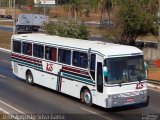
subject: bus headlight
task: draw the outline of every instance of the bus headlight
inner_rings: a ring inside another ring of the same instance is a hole
[[[113,95],[109,95],[108,98],[113,99],[120,98],[122,96],[119,94],[115,94]]]

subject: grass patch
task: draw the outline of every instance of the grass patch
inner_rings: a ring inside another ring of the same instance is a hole
[[[10,49],[10,44],[12,33],[13,32],[10,32],[0,31],[0,47],[7,49]]]

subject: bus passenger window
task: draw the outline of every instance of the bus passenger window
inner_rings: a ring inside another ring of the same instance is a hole
[[[49,60],[56,61],[57,57],[57,48],[50,47],[46,46],[45,49],[45,59]]]
[[[13,41],[13,52],[20,53],[21,53],[21,42],[17,41]]]
[[[24,41],[23,46],[23,54],[29,55],[32,56],[32,44],[30,43],[25,43]]]
[[[51,60],[56,61],[57,55],[57,49],[56,48],[52,48],[51,55]]]
[[[69,50],[59,49],[58,52],[58,61],[62,63],[69,64],[70,66],[71,62],[71,51]]]
[[[72,62],[74,66],[82,67],[83,68],[87,68],[88,62],[88,58],[87,53],[77,52],[79,51],[73,51],[73,57]]]
[[[38,45],[34,44],[33,47],[33,55],[34,57],[43,58],[44,54],[44,47],[42,45]]]

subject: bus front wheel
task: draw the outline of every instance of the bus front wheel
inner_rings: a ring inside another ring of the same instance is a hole
[[[33,76],[31,72],[29,70],[26,75],[26,81],[29,85],[33,85]]]
[[[87,89],[85,89],[82,94],[82,100],[86,105],[91,106],[92,104],[92,97],[91,92]]]

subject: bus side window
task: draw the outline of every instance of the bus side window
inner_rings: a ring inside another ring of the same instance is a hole
[[[23,42],[23,54],[29,55],[32,56],[32,44],[31,43],[27,43]]]
[[[92,77],[95,81],[95,69],[96,59],[96,55],[95,54],[91,54],[91,59],[90,68],[90,72],[92,76]]]
[[[72,62],[74,66],[82,67],[83,68],[87,68],[88,62],[88,58],[87,53],[80,52],[76,51],[73,51],[73,57]]]
[[[73,53],[72,64],[75,66],[80,66],[80,64],[78,60],[79,52],[73,51]]]
[[[44,56],[44,49],[43,45],[38,45],[34,44],[33,47],[33,55],[34,57],[43,58]]]
[[[51,60],[56,61],[57,57],[57,48],[52,48],[51,55]]]
[[[71,50],[69,50],[59,49],[58,52],[58,61],[62,63],[69,64],[70,66],[71,62]]]
[[[21,42],[17,41],[13,41],[13,52],[20,53],[21,53]]]
[[[51,47],[46,46],[45,49],[45,59],[49,60],[56,61],[57,57],[57,48]]]

